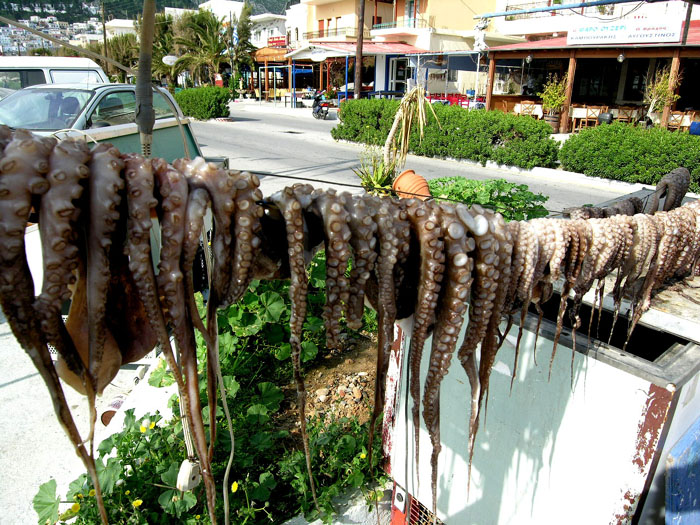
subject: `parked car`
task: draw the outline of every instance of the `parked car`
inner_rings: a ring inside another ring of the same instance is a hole
[[[52,83],[108,83],[109,79],[100,66],[91,59],[76,57],[19,56],[0,56],[0,88],[17,90],[34,85]]]
[[[50,84],[33,86],[20,90],[0,101],[0,123],[15,128],[24,128],[41,135],[54,135],[60,137],[82,134],[97,142],[110,142],[123,152],[140,152],[139,134],[135,122],[136,94],[134,85],[124,84],[95,84],[74,83],[70,84]],[[189,124],[189,119],[184,117],[176,102],[169,92],[160,88],[154,88],[153,103],[156,119],[154,127],[152,153],[153,157],[162,157],[169,161],[176,158],[202,156],[201,151]]]

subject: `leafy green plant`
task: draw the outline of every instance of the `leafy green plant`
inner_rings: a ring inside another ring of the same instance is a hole
[[[458,106],[438,106],[433,107],[435,115],[427,111],[423,137],[419,139],[419,133],[413,133],[409,139],[409,152],[421,156],[472,160],[485,165],[488,160],[500,164],[530,169],[536,166],[551,167],[556,163],[558,144],[551,137],[551,127],[545,122],[496,111],[467,111]],[[398,101],[376,100],[350,100],[343,103],[340,122],[331,132],[335,139],[378,145],[384,144],[392,126],[393,116],[396,112]]]
[[[96,464],[101,487],[110,521],[116,523],[131,523],[168,524],[176,520],[188,523],[198,523],[204,508],[203,486],[189,492],[182,492],[176,489],[177,476],[181,463],[186,457],[181,421],[177,417],[167,425],[161,426],[161,417],[157,414],[147,415],[137,420],[132,410],[126,410],[125,415],[124,430],[107,438],[98,445]],[[84,473],[70,484],[64,502],[56,496],[56,484],[54,479],[42,485],[34,499],[34,507],[39,517],[39,524],[53,523],[75,517],[77,524],[94,524],[100,521],[93,486],[88,476]],[[59,505],[63,502],[71,505],[65,512],[59,515]],[[190,519],[184,519],[185,514],[191,514]]]
[[[558,153],[563,169],[592,176],[655,185],[662,177],[673,169],[680,166],[686,167],[691,173],[690,191],[700,191],[700,138],[686,133],[676,133],[660,128],[647,129],[629,124],[616,122],[610,125],[587,128],[569,138]]]
[[[396,176],[396,163],[395,159],[390,160],[388,164],[386,164],[381,151],[375,146],[367,146],[360,156],[360,166],[357,168],[353,168],[353,172],[360,178],[362,185],[367,192],[374,195],[390,194],[393,182]]]
[[[228,104],[231,99],[231,92],[229,89],[220,87],[200,87],[202,88],[185,89],[179,92],[175,93],[175,99],[185,115],[189,116],[202,120],[221,117],[229,117],[229,111]]]
[[[560,79],[555,75],[550,74],[547,81],[544,85],[542,91],[538,93],[538,96],[542,98],[542,109],[550,115],[558,114],[566,101],[566,89],[568,78],[566,74]]]
[[[548,212],[542,204],[548,200],[547,196],[532,193],[526,185],[520,185],[501,179],[482,181],[468,179],[461,177],[447,177],[430,180],[428,183],[432,194],[437,200],[444,199],[455,200],[469,205],[478,204],[498,212],[507,220],[526,220],[534,218],[547,216]]]
[[[672,79],[670,66],[666,66],[656,70],[652,76],[645,77],[644,98],[643,97],[644,104],[648,106],[648,117],[652,112],[662,111],[666,105],[671,105],[681,97],[676,92],[681,80],[680,72]]]

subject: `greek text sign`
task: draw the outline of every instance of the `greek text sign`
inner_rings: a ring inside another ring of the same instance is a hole
[[[624,43],[646,43],[679,42],[681,37],[682,23],[681,19],[673,19],[657,18],[653,20],[646,19],[636,20],[622,20],[610,23],[590,23],[570,30],[567,35],[567,45],[619,44]]]

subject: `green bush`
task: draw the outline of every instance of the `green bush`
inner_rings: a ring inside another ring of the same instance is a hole
[[[541,194],[535,194],[530,191],[527,185],[519,185],[500,179],[480,181],[468,179],[461,177],[444,177],[428,181],[431,193],[436,200],[445,199],[462,202],[469,205],[478,204],[498,212],[507,220],[525,220],[547,216],[548,212],[543,205],[549,198]]]
[[[231,90],[220,87],[200,87],[202,88],[185,89],[175,94],[175,99],[185,115],[202,120],[221,117],[229,117],[229,112],[228,103],[231,99]]]
[[[538,121],[530,117],[522,117],[497,111],[467,111],[460,107],[435,105],[435,112],[440,125],[430,111],[427,111],[427,123],[422,141],[416,129],[411,135],[410,152],[418,155],[432,157],[449,157],[477,161],[483,165],[488,161],[529,169],[538,166],[552,167],[556,160],[558,145],[551,137],[551,127],[543,121]],[[333,138],[375,145],[383,145],[391,127],[399,101],[371,100],[348,100],[341,105],[340,123],[331,131]]]
[[[582,130],[579,134],[570,137],[561,148],[559,158],[564,169],[592,176],[655,185],[665,174],[680,166],[686,167],[691,173],[691,191],[700,191],[700,138],[686,133],[673,132],[660,128],[645,128],[623,123],[615,123]]]

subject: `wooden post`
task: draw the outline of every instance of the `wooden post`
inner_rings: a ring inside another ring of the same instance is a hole
[[[372,28],[376,23],[377,25],[378,9],[378,1],[376,0],[374,2],[374,18],[372,22]]]
[[[323,91],[324,82],[323,81],[323,66],[324,62],[322,61],[320,62],[319,63],[319,91]]]
[[[493,86],[495,75],[495,61],[496,61],[494,53],[489,53],[489,64],[488,81],[486,99],[486,109],[489,110],[493,109],[491,104],[493,104],[492,99]],[[479,87],[477,84],[475,92],[475,97],[478,96],[478,91]]]
[[[567,75],[566,98],[560,118],[560,129],[562,133],[567,133],[571,131],[570,127],[571,121],[569,117],[569,112],[571,104],[577,59],[575,55],[576,51],[571,49],[569,60]]]
[[[266,58],[264,63],[265,79],[265,99],[267,102],[269,95],[269,79],[268,66],[268,62]]]
[[[670,85],[674,85],[676,83],[678,76],[680,64],[680,47],[675,49],[671,64],[669,83]],[[667,128],[670,114],[673,104],[673,102],[667,103],[664,107],[662,115],[661,124],[662,128]],[[674,94],[676,91],[674,89]]]

